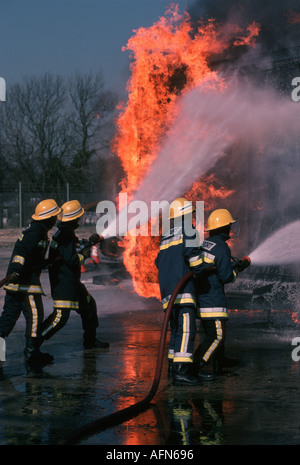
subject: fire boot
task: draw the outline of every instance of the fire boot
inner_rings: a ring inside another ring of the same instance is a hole
[[[81,289],[80,303],[79,305],[84,311],[82,318],[83,327],[84,331],[83,340],[83,344],[85,349],[109,349],[109,343],[97,340],[96,335],[96,328],[98,327],[97,306],[94,298],[89,294],[84,286]]]
[[[173,363],[173,381],[172,381],[174,385],[185,385],[189,386],[202,384],[200,378],[192,376],[189,372],[189,369],[191,364],[189,363]]]
[[[207,364],[203,361],[201,361],[199,365],[199,369],[197,375],[197,377],[203,381],[208,381],[216,379],[216,375],[213,373],[208,372],[206,365]]]
[[[169,359],[168,362],[168,377],[173,377],[174,369],[174,367],[173,360]]]
[[[31,365],[40,366],[42,366],[52,362],[54,360],[52,355],[45,353],[40,352],[39,348],[40,344],[37,338],[28,337],[30,338],[26,338],[26,344],[24,352],[25,357],[25,361]]]
[[[109,347],[109,343],[100,341],[96,337],[96,332],[93,328],[93,330],[86,330],[84,333],[84,339],[83,346],[84,344],[84,349],[108,349]]]
[[[84,349],[108,349],[109,347],[109,343],[100,341],[101,340],[96,339],[93,341],[85,341],[84,344]]]

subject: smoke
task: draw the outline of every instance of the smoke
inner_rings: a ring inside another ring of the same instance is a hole
[[[242,220],[244,242],[240,245],[250,250],[278,228],[300,217],[300,208],[297,196],[300,165],[300,141],[295,126],[299,104],[291,101],[292,79],[300,74],[300,6],[297,0],[280,1],[239,0],[196,0],[189,12],[195,27],[201,19],[213,18],[222,25],[236,24],[244,30],[254,21],[259,24],[260,30],[256,47],[249,48],[245,47],[233,48],[222,55],[213,58],[213,64],[217,70],[229,76],[235,75],[242,85],[243,79],[247,81],[250,95],[264,95],[264,103],[274,110],[274,115],[270,115],[269,123],[275,122],[273,134],[266,132],[265,137],[260,137],[261,145],[257,143],[256,133],[249,127],[249,138],[243,136],[214,167],[214,172],[229,189],[234,188],[236,192],[225,206],[231,208]],[[264,126],[264,121],[256,114],[257,120]],[[252,111],[253,106],[250,101],[249,111],[254,115]]]
[[[242,246],[244,254],[275,230],[284,224],[299,217],[299,201],[298,197],[299,167],[299,106],[290,98],[280,95],[272,88],[255,86],[249,81],[234,79],[226,84],[226,89],[205,85],[193,89],[178,100],[177,116],[171,128],[165,137],[156,159],[130,202],[133,207],[135,202],[143,201],[149,208],[139,214],[141,224],[159,213],[149,206],[154,201],[171,201],[189,191],[195,181],[212,172],[223,182],[226,187],[235,191],[223,206],[220,202],[219,208],[229,208],[234,216],[239,217],[242,227]],[[128,218],[127,213],[121,212],[119,219],[122,235],[126,231]]]
[[[260,24],[260,34],[258,42],[260,46],[261,53],[266,54],[277,51],[281,49],[287,49],[292,55],[295,51],[295,46],[299,48],[300,42],[300,17],[299,19],[300,8],[298,0],[268,0],[264,1],[256,0],[228,0],[225,2],[221,0],[197,0],[188,12],[195,24],[201,18],[214,18],[215,20],[224,24],[229,23],[234,23],[244,29],[248,25],[254,21]]]
[[[232,182],[237,194],[231,199],[233,214],[240,213],[242,217],[246,209],[250,209],[250,198],[244,205],[240,205],[240,199],[249,197],[249,164],[255,175],[251,177],[252,187],[258,194],[258,200],[268,212],[280,210],[280,197],[284,197],[282,203],[285,207],[293,201],[298,204],[296,196],[299,173],[294,170],[299,167],[299,157],[297,161],[297,167],[293,167],[294,177],[285,177],[292,167],[288,156],[299,139],[298,106],[292,100],[278,94],[273,89],[264,87],[258,88],[250,83],[233,79],[225,89],[204,85],[191,90],[179,100],[176,120],[165,138],[160,151],[149,172],[142,182],[133,200],[142,200],[147,203],[151,200],[165,200],[169,202],[188,191],[193,183],[212,170],[225,179],[226,186]],[[270,181],[270,169],[272,174],[271,185],[265,183]],[[266,206],[266,197],[270,195],[270,201]],[[258,224],[254,222],[254,227],[258,228]]]
[[[186,93],[178,99],[177,118],[165,137],[160,150],[148,174],[142,181],[132,200],[141,200],[149,205],[154,200],[171,202],[175,198],[185,194],[201,176],[214,173],[227,188],[236,191],[223,205],[220,201],[219,208],[229,208],[241,221],[243,239],[240,244],[245,254],[281,226],[300,217],[300,210],[297,192],[300,166],[299,107],[291,98],[291,81],[300,71],[299,60],[291,60],[300,51],[300,31],[299,6],[296,1],[274,1],[260,2],[256,0],[242,1],[200,0],[188,11],[195,25],[202,19],[212,18],[224,25],[224,34],[226,34],[226,24],[237,24],[243,31],[254,21],[261,26],[257,47],[233,47],[222,56],[211,57],[211,63],[226,83],[226,88],[205,84]],[[286,60],[278,64],[279,57]]]

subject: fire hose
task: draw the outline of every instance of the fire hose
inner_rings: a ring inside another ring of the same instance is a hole
[[[145,398],[128,407],[96,420],[81,427],[71,433],[67,438],[58,444],[63,445],[68,445],[73,444],[80,439],[93,433],[102,431],[110,427],[116,426],[132,418],[148,408],[149,404],[155,395],[159,385],[161,375],[164,353],[164,349],[169,320],[174,303],[177,295],[187,282],[193,275],[193,271],[190,271],[182,277],[176,286],[172,294],[165,312],[161,333],[156,368],[154,378],[151,389]]]
[[[132,418],[148,408],[150,403],[157,391],[160,381],[163,362],[165,344],[169,320],[175,300],[178,294],[185,285],[193,276],[193,270],[186,273],[177,284],[172,294],[165,312],[161,333],[155,373],[152,385],[150,390],[146,397],[130,406],[115,412],[111,414],[91,422],[73,431],[73,432],[58,444],[63,445],[68,445],[73,444],[80,439],[96,432],[100,432],[110,427],[116,426]],[[10,279],[10,274],[0,281],[0,288]],[[93,245],[93,241],[86,241],[82,246],[82,250],[88,246]],[[95,243],[102,241],[104,239],[100,236],[95,239]],[[209,268],[209,272],[215,272],[216,268],[212,266]],[[243,257],[243,259],[247,258],[247,260],[250,264],[248,257]]]
[[[0,288],[4,286],[9,280],[11,278],[11,274],[9,274],[0,281]]]
[[[157,391],[160,381],[164,354],[164,350],[168,325],[174,303],[177,296],[186,283],[193,277],[193,270],[186,273],[177,284],[172,294],[165,312],[161,333],[158,353],[155,373],[152,385],[150,390],[146,397],[132,405],[123,409],[89,423],[75,430],[68,436],[58,444],[63,445],[69,445],[73,444],[80,439],[94,433],[98,433],[110,427],[116,426],[136,416],[140,413],[148,408],[150,403]],[[241,271],[249,266],[251,262],[248,257],[243,257],[240,259],[234,258],[238,271]],[[209,266],[206,271],[206,273],[211,274],[216,273],[216,266]]]

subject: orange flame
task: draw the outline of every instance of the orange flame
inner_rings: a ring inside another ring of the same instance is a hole
[[[291,10],[290,10],[288,14],[288,19],[287,19],[290,24],[299,24],[300,22],[300,10],[299,12],[295,12]]]
[[[211,210],[215,208],[217,204],[218,199],[225,199],[234,193],[234,190],[230,190],[220,185],[220,183],[213,173],[206,177],[202,177],[199,181],[195,182],[190,190],[186,195],[186,198],[193,201],[197,199],[204,200],[206,209]]]
[[[248,35],[244,37],[242,36],[238,38],[238,39],[234,41],[234,45],[238,46],[245,45],[250,46],[254,46],[255,44],[256,43],[252,40],[259,35],[259,25],[254,21],[252,24],[247,27],[247,31],[250,33]]]
[[[160,19],[149,28],[141,28],[135,31],[124,50],[131,51],[133,61],[131,67],[132,74],[127,86],[128,94],[127,106],[121,110],[117,123],[117,134],[112,146],[121,160],[126,175],[121,184],[122,192],[127,192],[129,201],[131,196],[137,189],[158,154],[162,137],[171,125],[175,115],[175,104],[179,95],[209,80],[219,86],[224,85],[216,71],[210,70],[209,59],[232,46],[234,36],[239,35],[234,45],[253,45],[259,27],[255,24],[249,26],[247,34],[242,38],[240,28],[226,26],[226,34],[212,18],[206,22],[200,22],[195,32],[187,12],[180,16],[177,5],[172,5]],[[124,262],[133,279],[135,291],[144,297],[160,297],[157,281],[157,272],[154,261],[158,251],[159,237],[143,236],[133,237],[128,234],[124,241]],[[213,184],[216,180],[213,176],[202,180],[193,186],[188,194],[189,198],[207,201],[229,195],[232,193],[224,188],[214,188]]]
[[[299,324],[300,322],[299,316],[298,312],[293,312],[291,316],[293,322],[297,324]]]

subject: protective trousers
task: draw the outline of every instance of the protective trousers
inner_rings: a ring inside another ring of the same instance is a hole
[[[191,363],[193,360],[193,352],[196,333],[196,329],[195,310],[193,306],[187,306],[175,305],[172,310],[170,318],[170,328],[171,328],[169,345],[168,358],[171,361],[175,363]]]
[[[21,312],[23,312],[26,323],[26,332],[25,334],[26,338],[37,338],[39,335],[44,315],[44,311],[42,299],[42,294],[30,294],[18,292],[11,292],[7,291],[6,293],[3,310],[0,320],[0,335],[3,337],[7,337],[14,327],[19,317]]]
[[[224,357],[226,332],[226,320],[218,319],[207,319],[209,320],[202,319],[202,324],[205,334],[205,339],[201,345],[200,352],[200,359],[207,363],[211,360],[220,360]]]
[[[84,346],[86,346],[94,343],[96,338],[96,329],[98,325],[97,306],[94,298],[89,294],[84,285],[81,285],[79,295],[79,310],[75,311],[81,315],[82,325],[84,332]],[[41,343],[45,340],[50,339],[54,334],[65,326],[69,318],[71,309],[66,308],[54,308],[52,313],[43,323],[41,332],[42,334]]]

